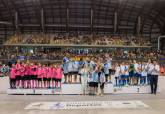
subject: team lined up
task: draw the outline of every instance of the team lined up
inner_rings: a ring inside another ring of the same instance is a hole
[[[61,66],[57,64],[55,65],[53,64],[49,65],[49,67],[45,65],[41,65],[40,63],[36,64],[27,62],[28,63],[22,63],[24,62],[17,61],[17,64],[13,64],[10,73],[10,82],[11,88],[42,88],[57,87],[61,87],[62,72],[62,70]]]
[[[112,59],[110,58],[104,58],[106,59],[100,58],[92,58],[92,59],[85,61],[80,61],[80,67],[82,64],[82,66],[78,72],[81,78],[82,88],[85,95],[88,88],[86,87],[89,87],[90,93],[93,94],[97,94],[98,92],[98,87],[100,87],[101,93],[102,95],[104,92],[104,85],[107,81],[108,82],[112,83],[112,80],[110,79],[115,78],[115,85],[118,86],[138,85],[146,85],[150,84],[151,86],[151,93],[157,94],[156,93],[157,89],[157,85],[160,67],[156,61],[140,62],[133,61],[129,62],[116,63],[113,67],[112,64]],[[69,61],[65,63],[67,67],[72,66],[73,69],[75,63],[71,61]],[[66,73],[65,76],[65,78],[68,74],[70,79],[71,75],[67,73]],[[101,84],[100,85],[100,86],[97,85]]]
[[[19,61],[18,60],[17,64],[13,64],[11,70],[11,76],[10,74],[11,83],[10,81],[11,88],[50,88],[61,87],[61,81],[64,74],[65,83],[71,83],[75,82],[82,83],[82,88],[84,92],[84,94],[87,89],[88,84],[90,88],[90,90],[96,90],[91,93],[95,93],[97,92],[98,84],[100,84],[101,90],[104,90],[104,86],[105,82],[109,82],[112,83],[111,77],[115,79],[114,85],[118,86],[139,85],[156,84],[157,82],[157,78],[155,79],[159,74],[159,69],[160,71],[159,65],[155,62],[151,63],[151,61],[145,62],[136,62],[135,60],[131,62],[127,62],[115,63],[115,65],[112,65],[112,60],[110,57],[100,58],[94,57],[86,60],[74,61],[66,57],[63,59],[63,63],[62,65],[58,64],[50,64],[49,66],[43,65],[39,64],[41,63],[35,64],[31,62],[24,63]]]

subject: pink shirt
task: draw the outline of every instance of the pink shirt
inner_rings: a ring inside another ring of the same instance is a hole
[[[25,68],[24,76],[25,75],[30,75],[30,66],[26,65]]]
[[[25,66],[21,65],[20,68],[20,75],[23,76],[25,75]]]
[[[32,75],[37,75],[37,68],[34,64],[33,66],[30,66],[30,69],[29,74]]]
[[[53,76],[53,72],[54,74],[53,69],[54,68],[50,67],[49,66],[47,74],[47,78],[52,78]]]
[[[16,66],[16,76],[21,76],[21,64],[17,63]]]
[[[2,72],[0,71],[0,75],[2,75]],[[2,66],[0,66],[0,70],[2,68]]]
[[[30,67],[30,71],[31,75],[37,75],[38,71],[38,66],[36,65],[34,65]]]
[[[11,68],[10,74],[10,78],[13,79],[17,78],[16,77],[16,69],[15,68]]]
[[[43,74],[43,78],[47,78],[48,68],[49,67],[43,67],[43,71],[42,69]]]
[[[56,79],[62,79],[62,68],[57,68],[56,71],[56,77],[55,75]]]
[[[53,68],[53,73],[52,78],[56,78],[56,68]]]
[[[38,78],[43,78],[44,70],[44,68],[40,67],[39,66],[37,72]]]

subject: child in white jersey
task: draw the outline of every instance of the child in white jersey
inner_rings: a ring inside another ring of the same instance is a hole
[[[147,64],[148,63],[144,62],[143,61],[142,66],[141,79],[140,78],[141,85],[146,85],[147,83]]]
[[[129,67],[128,63],[125,63],[125,86],[128,86],[129,80]]]
[[[118,86],[118,82],[120,74],[120,65],[117,63],[116,62],[115,69],[115,75],[114,73],[115,81],[115,86]]]
[[[83,94],[86,95],[87,87],[87,80],[88,82],[87,78],[88,80],[89,70],[86,65],[83,65],[82,69],[80,70],[81,76],[81,82],[82,86]]]

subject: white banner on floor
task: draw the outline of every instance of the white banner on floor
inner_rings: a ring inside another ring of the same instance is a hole
[[[108,108],[112,109],[114,108],[118,109],[123,108],[148,108],[149,106],[145,104],[141,101],[78,101],[74,102],[36,102],[32,103],[25,107],[25,109],[32,109],[41,110],[60,109],[97,109]]]

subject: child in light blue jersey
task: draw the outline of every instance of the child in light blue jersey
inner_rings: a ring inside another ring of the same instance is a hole
[[[64,83],[68,83],[68,62],[64,62],[62,66],[64,77],[65,79]]]
[[[141,79],[140,80],[141,85],[143,85],[147,84],[147,63],[143,62],[142,65]]]
[[[125,63],[125,78],[124,85],[127,86],[128,86],[129,82],[129,67],[128,63]]]
[[[68,82],[71,83],[72,83],[72,79],[73,71],[73,61],[70,60],[68,63]]]
[[[90,71],[89,80],[88,79],[90,90],[90,94],[94,95],[98,93],[98,80],[99,82],[98,77],[98,72],[96,68],[95,69]]]
[[[106,82],[108,82],[109,72],[109,67],[107,63],[104,63],[104,67],[103,65],[104,69],[102,70],[104,70]]]
[[[108,57],[106,61],[106,62],[108,66],[109,72],[109,77],[108,75],[109,79],[109,82],[111,82],[111,75],[113,74],[112,65],[112,58]]]
[[[77,61],[73,61],[73,74],[72,75],[74,76],[74,80],[72,80],[76,83],[80,81],[81,80],[77,78],[80,78],[78,76],[79,66],[79,62]]]

